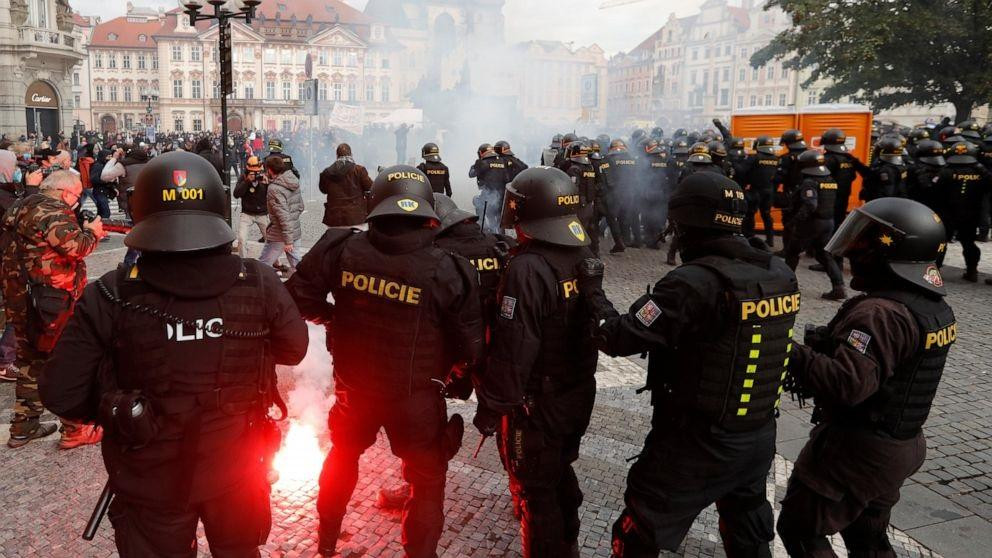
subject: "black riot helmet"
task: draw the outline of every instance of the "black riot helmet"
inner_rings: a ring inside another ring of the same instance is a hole
[[[600,145],[601,147],[608,148],[611,144],[611,139],[609,135],[605,134],[601,134],[597,136],[596,140]]]
[[[268,141],[268,146],[271,153],[283,153],[283,144],[281,140],[277,138],[273,138]]]
[[[650,136],[655,139],[659,139],[659,140],[664,136],[664,132],[662,128],[660,127],[654,127],[651,131]]]
[[[460,209],[450,197],[441,193],[434,193],[435,212],[441,224],[437,230],[437,234],[440,235],[453,226],[466,221],[478,222],[478,217],[476,214]]]
[[[483,143],[478,147],[477,152],[479,159],[484,158],[495,157],[496,155],[492,145],[488,143]]]
[[[578,140],[578,136],[574,133],[566,133],[562,139],[562,147],[566,147],[570,144]]]
[[[821,144],[826,151],[834,153],[849,153],[846,144],[847,137],[845,132],[838,128],[832,128],[825,131],[821,137]]]
[[[698,131],[692,130],[694,131],[689,132],[686,137],[686,141],[691,145],[700,142],[701,135]]]
[[[130,205],[134,226],[124,240],[129,248],[150,252],[189,252],[219,247],[232,242],[237,236],[225,221],[226,207],[229,202],[219,174],[209,161],[197,154],[176,151],[164,154],[154,158],[143,168],[136,178]]]
[[[697,142],[689,149],[688,153],[689,155],[688,162],[701,164],[706,163],[711,163],[713,162],[709,147],[706,143]]]
[[[887,136],[880,139],[877,145],[879,152],[879,159],[894,165],[899,165],[903,164],[903,146],[899,137]]]
[[[568,154],[568,159],[574,163],[583,164],[590,164],[589,156],[590,152],[589,146],[583,142],[579,141],[575,141],[569,145]]]
[[[646,154],[658,154],[663,152],[663,148],[661,147],[660,142],[656,139],[651,138],[643,143],[643,149]]]
[[[909,134],[908,138],[910,144],[915,145],[925,140],[930,140],[932,136],[931,132],[928,128],[924,127],[917,127],[912,130]]]
[[[674,141],[672,147],[673,154],[677,156],[688,156],[690,149],[690,145],[685,139],[681,138]]]
[[[745,143],[743,138],[735,137],[730,140],[730,151],[734,152],[735,154],[739,154],[743,152],[745,148]]]
[[[631,135],[631,139],[632,143],[636,144],[640,142],[644,138],[648,135],[643,129],[635,129]]]
[[[923,163],[936,166],[945,166],[946,162],[944,155],[944,147],[937,141],[927,139],[919,142],[916,146],[915,159]]]
[[[983,126],[982,131],[982,136],[985,142],[989,142],[992,143],[992,121]]]
[[[382,170],[373,183],[369,214],[367,220],[385,216],[403,216],[432,219],[439,219],[434,210],[434,193],[426,175],[415,167],[404,165],[396,165]]]
[[[718,140],[712,140],[707,144],[711,157],[714,162],[719,163],[728,156],[728,152],[724,143]]]
[[[614,139],[609,145],[609,149],[612,154],[612,152],[627,151],[627,144],[621,139]]]
[[[559,169],[550,167],[534,167],[521,172],[506,188],[501,224],[503,228],[516,228],[526,237],[556,245],[577,247],[589,245],[590,240],[577,215],[580,199],[577,188],[568,175]]]
[[[977,147],[972,143],[965,141],[959,141],[952,145],[946,152],[947,157],[946,160],[948,164],[955,165],[968,165],[977,163]]]
[[[940,273],[935,263],[938,257],[946,248],[946,230],[939,216],[923,204],[905,198],[888,197],[873,200],[851,212],[826,246],[826,250],[835,256],[851,258],[853,274],[857,280],[860,273],[874,273],[880,265],[905,281],[941,296],[946,294]]]
[[[439,147],[434,143],[426,143],[422,148],[422,158],[429,162],[440,162],[441,160],[439,153]]]
[[[746,211],[746,205],[743,191],[735,181],[718,173],[698,172],[690,175],[680,182],[675,189],[669,203],[669,218],[680,229],[695,229],[719,231],[731,233],[740,233]]]
[[[505,140],[501,140],[494,143],[494,148],[495,152],[499,155],[508,156],[513,156],[514,154],[509,143]]]
[[[601,144],[596,140],[591,140],[589,143],[589,158],[592,160],[601,160],[605,157],[603,157]]]
[[[958,124],[957,127],[961,130],[960,135],[969,140],[978,141],[982,140],[981,126],[974,120],[967,120]]]
[[[551,146],[555,148],[559,148],[562,146],[562,142],[563,136],[560,134],[555,134],[552,139],[551,144]]]
[[[807,147],[803,134],[799,130],[793,129],[784,131],[780,139],[780,144],[785,146],[790,150],[805,150]]]
[[[809,176],[815,176],[820,177],[829,176],[830,172],[826,166],[826,161],[824,156],[820,151],[813,149],[809,149],[800,154],[797,159],[801,174]]]
[[[947,126],[942,128],[938,134],[938,140],[946,146],[951,145],[959,141],[965,140],[961,134],[961,130],[955,126]]]
[[[770,155],[777,155],[778,147],[771,136],[766,135],[762,135],[757,137],[754,143],[754,148],[757,152]]]
[[[673,138],[679,138],[686,137],[687,135],[687,131],[683,128],[679,128],[673,133]]]

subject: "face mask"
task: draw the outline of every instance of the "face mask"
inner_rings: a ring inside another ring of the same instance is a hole
[[[14,169],[14,170],[12,178],[12,182],[16,183],[20,183],[21,182],[23,178],[23,174],[22,170],[18,167]]]

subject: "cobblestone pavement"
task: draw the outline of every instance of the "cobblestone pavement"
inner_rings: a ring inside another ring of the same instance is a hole
[[[986,556],[992,540],[992,464],[992,413],[988,395],[989,315],[992,287],[962,283],[957,269],[947,269],[950,297],[961,327],[927,429],[929,451],[926,465],[907,485],[894,514],[892,538],[900,556]],[[96,447],[58,452],[55,436],[14,451],[0,445],[0,505],[5,510],[0,527],[0,557],[116,557],[109,522],[103,525],[95,541],[88,543],[78,538],[106,477]],[[597,402],[577,467],[585,497],[580,540],[583,557],[609,556],[609,529],[621,507],[628,458],[638,454],[649,426],[650,410],[646,396],[633,391],[643,383],[645,362],[637,358],[605,359],[600,359]],[[519,556],[519,540],[503,473],[492,441],[484,446],[478,459],[471,458],[480,438],[469,428],[463,448],[450,465],[446,503],[446,529],[440,543],[442,557]],[[380,510],[374,505],[377,488],[398,483],[399,466],[382,435],[361,461],[361,477],[346,519],[339,549],[345,557],[401,557],[399,515]],[[315,545],[315,483],[282,481],[273,488],[273,530],[262,556],[284,557],[313,556]],[[663,252],[633,250],[621,256],[607,256],[607,291],[618,307],[625,307],[667,270]],[[779,424],[779,453],[768,483],[769,498],[780,501],[791,466],[808,433],[808,410],[785,400]],[[829,286],[825,275],[808,271],[804,260],[799,273],[805,297],[799,323],[826,323],[839,305],[817,299]],[[716,511],[711,507],[699,517],[678,556],[725,556],[719,542]],[[90,258],[91,278],[111,269],[123,255],[119,237],[106,243]],[[312,244],[321,230],[317,209],[306,213],[306,244]],[[8,421],[14,386],[0,386],[0,421]],[[449,410],[471,417],[473,403],[454,403]],[[948,262],[961,262],[956,246]],[[323,351],[322,344],[312,340],[311,351]],[[7,429],[0,426],[0,444],[6,441]],[[201,555],[208,556],[201,529]],[[778,542],[775,556],[786,556]],[[326,447],[326,432],[320,434]]]

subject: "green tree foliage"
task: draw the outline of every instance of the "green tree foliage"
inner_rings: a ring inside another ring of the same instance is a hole
[[[988,0],[770,0],[764,9],[781,8],[792,20],[794,27],[781,33],[767,46],[753,54],[751,64],[758,67],[772,60],[783,60],[787,68],[812,70],[806,86],[822,77],[833,82],[824,92],[824,101],[836,101],[846,97],[882,110],[913,103],[929,106],[946,103],[955,105],[957,122],[967,119],[973,108],[992,100],[992,2]]]

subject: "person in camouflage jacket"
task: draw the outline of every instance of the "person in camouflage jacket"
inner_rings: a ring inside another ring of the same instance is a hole
[[[55,424],[41,424],[40,419],[43,409],[37,390],[37,376],[47,359],[51,347],[40,347],[28,341],[29,285],[46,285],[69,292],[74,301],[81,295],[87,278],[84,258],[91,253],[105,235],[99,218],[92,222],[80,224],[74,212],[80,201],[82,187],[79,176],[67,171],[56,171],[41,182],[41,191],[20,200],[11,207],[3,218],[2,226],[6,239],[2,256],[2,282],[6,319],[14,326],[17,343],[16,365],[20,369],[17,381],[9,447],[19,447],[34,439],[50,435],[56,430]],[[73,447],[70,440],[97,436],[95,427],[65,423],[62,447]],[[35,173],[29,180],[40,180],[40,173]],[[54,340],[50,339],[44,345],[52,345]]]

